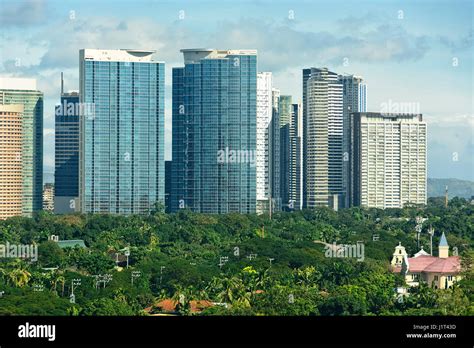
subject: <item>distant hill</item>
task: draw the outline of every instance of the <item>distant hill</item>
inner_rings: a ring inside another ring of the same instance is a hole
[[[474,196],[474,182],[472,181],[456,179],[446,179],[428,178],[428,197],[439,197],[445,195],[445,187],[448,186],[448,192],[449,198],[456,197],[471,198],[471,196]]]

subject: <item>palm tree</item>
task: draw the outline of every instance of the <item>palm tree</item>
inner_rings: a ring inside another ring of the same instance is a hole
[[[18,287],[22,287],[26,285],[29,281],[31,276],[31,273],[24,269],[19,268],[12,270],[9,274],[9,276],[10,280],[14,286]]]
[[[127,304],[128,303],[126,294],[124,289],[122,288],[118,288],[118,289],[114,291],[114,300]]]
[[[56,282],[61,284],[62,288],[62,291],[61,296],[64,296],[64,293],[66,280],[64,276],[61,275],[56,278]]]
[[[175,311],[183,315],[187,315],[190,314],[191,308],[190,303],[192,296],[192,292],[187,289],[180,286],[178,286],[175,292],[172,297],[172,300],[176,302]]]

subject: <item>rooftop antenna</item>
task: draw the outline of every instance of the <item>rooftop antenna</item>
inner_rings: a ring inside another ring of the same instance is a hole
[[[61,72],[61,95],[63,95],[64,91],[64,85],[63,76],[63,72]]]

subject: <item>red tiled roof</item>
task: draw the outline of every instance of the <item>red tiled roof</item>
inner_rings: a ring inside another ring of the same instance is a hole
[[[434,262],[424,269],[424,272],[431,273],[456,273],[460,272],[461,269],[460,264],[460,260],[459,256],[453,256],[443,259],[438,259]]]
[[[214,305],[211,301],[203,300],[191,300],[190,303],[190,311],[194,313],[196,312],[200,312],[206,308]],[[174,312],[177,304],[177,301],[170,299],[164,299],[155,305],[156,308],[160,308],[162,311],[167,312]]]
[[[422,272],[430,265],[435,262],[439,258],[429,255],[424,255],[414,258],[408,258],[409,272],[413,273],[413,272],[417,273]]]
[[[411,273],[444,273],[448,274],[459,273],[461,269],[460,264],[460,260],[459,256],[453,256],[446,258],[442,258],[436,257],[429,255],[424,255],[414,258],[408,258],[408,263],[409,267],[408,271]],[[402,267],[396,267],[392,269],[396,273],[400,273]]]

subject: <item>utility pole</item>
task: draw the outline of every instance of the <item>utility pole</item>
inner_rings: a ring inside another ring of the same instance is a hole
[[[126,267],[128,270],[129,266],[129,262],[130,250],[128,247],[125,251],[124,255],[125,255],[127,259],[126,260]]]
[[[270,266],[271,267],[272,266],[272,262],[274,259],[275,258],[269,258]]]
[[[431,225],[430,228],[429,227],[428,232],[430,236],[430,254],[432,257],[433,253],[433,243],[432,241],[434,233],[434,230]]]
[[[417,216],[416,219],[416,223],[415,230],[417,233],[417,248],[419,248],[420,240],[420,235],[422,230],[423,218],[419,216]]]

